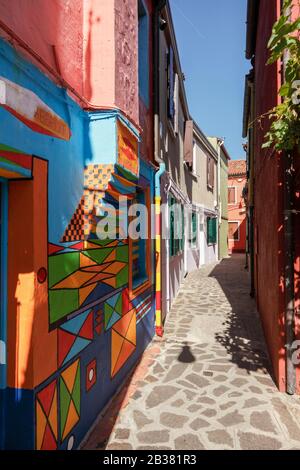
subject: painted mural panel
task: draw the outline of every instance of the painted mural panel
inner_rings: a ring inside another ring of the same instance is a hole
[[[70,130],[67,124],[48,106],[34,93],[30,90],[19,85],[1,76],[0,77],[0,105],[2,106],[14,115],[32,129],[36,131],[66,140],[70,140]]]
[[[129,129],[119,122],[118,123],[118,163],[127,170],[136,175],[138,175],[139,171],[138,150],[138,143],[135,137]]]

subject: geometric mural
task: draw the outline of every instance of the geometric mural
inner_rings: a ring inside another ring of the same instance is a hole
[[[105,331],[109,330],[117,321],[119,321],[122,315],[122,292],[119,292],[104,302],[104,321]]]
[[[123,286],[128,283],[128,244],[117,240],[96,240],[82,242],[71,245],[62,252],[49,256],[49,294],[50,324],[62,319],[67,315],[115,290],[115,289]]]
[[[136,314],[137,324],[149,313],[151,309],[152,299],[152,294],[150,293],[136,305]]]
[[[93,322],[93,311],[88,310],[61,325],[58,329],[58,365],[59,367],[63,365],[75,356],[91,343],[94,335],[93,331],[94,327]]]
[[[111,377],[114,377],[121,368],[125,363],[130,356],[136,349],[136,313],[135,308],[123,315],[120,320],[113,325],[111,332]]]
[[[80,419],[80,360],[78,359],[61,373],[60,380],[60,432],[61,440],[63,441],[71,431]]]
[[[57,447],[58,430],[57,403],[57,395],[56,380],[54,380],[40,391],[36,396],[36,450],[55,450]]]
[[[94,359],[87,365],[86,372],[86,391],[89,391],[93,386],[96,382],[97,378],[96,371],[96,359]]]

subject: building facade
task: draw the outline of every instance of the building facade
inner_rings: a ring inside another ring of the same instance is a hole
[[[165,2],[160,11],[160,25],[157,41],[158,58],[157,77],[157,98],[155,140],[156,145],[155,152],[156,162],[161,166],[156,178],[157,228],[157,272],[156,293],[157,303],[156,327],[158,334],[162,334],[164,322],[186,274],[198,268],[203,264],[218,260],[217,207],[218,193],[217,170],[217,153],[190,115],[186,97],[183,77],[169,3]]]
[[[246,160],[232,160],[229,162],[228,173],[228,249],[229,253],[239,252],[244,253],[246,249],[246,235],[247,231],[246,227],[247,225],[245,195],[245,186],[247,181],[246,168]]]
[[[218,173],[219,195],[218,204],[219,208],[219,258],[220,260],[228,256],[228,165],[230,157],[226,148],[224,144],[224,140],[220,138],[214,137],[207,137],[217,151],[218,153]]]
[[[116,0],[40,2],[40,15],[26,3],[0,1],[0,78],[1,286],[0,447],[10,449],[76,449],[99,413],[126,379],[155,332],[154,251],[151,240],[132,240],[126,232],[129,210],[133,202],[143,202],[149,209],[154,197],[152,82],[152,2],[131,0],[123,2]],[[146,222],[149,233],[154,228],[154,220],[150,215]],[[121,209],[119,204],[120,196],[124,202]],[[109,227],[109,237],[103,236]]]
[[[281,60],[271,65],[266,65],[269,55],[267,44],[271,35],[273,25],[281,16],[282,1],[249,0],[247,16],[247,38],[246,57],[251,60],[252,68],[246,78],[244,108],[243,135],[248,138],[247,164],[249,173],[248,186],[249,242],[250,251],[251,293],[255,297],[262,322],[277,385],[280,390],[290,393],[299,393],[299,361],[292,358],[298,353],[294,341],[299,339],[299,319],[296,313],[299,306],[299,261],[300,257],[299,242],[299,199],[298,195],[299,181],[299,154],[293,151],[289,157],[285,152],[277,152],[272,149],[261,148],[270,122],[266,119],[259,123],[258,118],[280,103],[279,90],[282,84]],[[300,14],[297,2],[293,2],[290,18],[295,20]]]

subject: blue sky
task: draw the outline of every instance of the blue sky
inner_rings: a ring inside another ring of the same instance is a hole
[[[245,58],[246,28],[246,8],[247,0],[170,0],[177,41],[180,55],[182,69],[186,77],[185,86],[191,114],[206,135],[216,135],[220,137],[225,137],[225,145],[232,159],[245,158],[245,154],[242,148],[242,123],[244,84],[244,78],[251,66]]]

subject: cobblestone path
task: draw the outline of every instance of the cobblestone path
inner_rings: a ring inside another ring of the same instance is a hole
[[[244,269],[244,257],[236,255],[217,264],[211,265],[189,275],[186,279],[168,317],[164,337],[154,339],[125,387],[113,401],[103,417],[98,422],[83,446],[84,449],[108,449],[113,450],[140,449],[159,450],[234,449],[300,449],[300,398],[279,393],[272,380],[266,349],[254,301],[249,297],[248,276]]]

